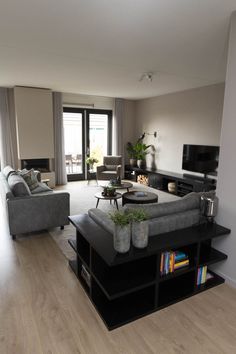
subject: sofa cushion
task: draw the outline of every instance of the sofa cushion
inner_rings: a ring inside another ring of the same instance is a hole
[[[194,209],[186,211],[177,213],[163,216],[149,220],[149,236],[153,236],[169,232],[176,230],[194,226],[195,225],[199,224],[200,220],[200,210],[198,209]]]
[[[20,174],[23,178],[27,184],[30,190],[32,191],[38,187],[39,186],[39,182],[37,178],[37,175],[33,169],[29,170],[25,170],[25,169],[21,171],[20,170]]]
[[[117,165],[107,165],[105,166],[107,171],[116,171],[116,169]]]
[[[125,212],[129,212],[131,208],[132,209],[138,209],[142,208],[145,209],[146,213],[147,213],[148,219],[151,219],[167,215],[174,214],[187,211],[187,210],[198,209],[200,208],[200,196],[196,193],[190,193],[193,195],[185,196],[187,197],[176,201],[173,201],[159,204],[155,203],[145,204],[146,205],[140,204],[127,204],[124,206]]]
[[[38,186],[30,192],[33,194],[35,194],[47,192],[53,192],[53,190],[48,186],[44,183],[42,182],[38,182]]]
[[[30,189],[29,188],[27,184],[21,176],[15,173],[16,174],[11,174],[8,179],[8,183],[11,190],[14,196],[17,197],[27,196],[31,195]]]
[[[12,167],[8,165],[9,166],[4,167],[3,172],[2,170],[4,177],[5,175],[6,180],[8,180],[8,178],[11,174],[16,172]]]

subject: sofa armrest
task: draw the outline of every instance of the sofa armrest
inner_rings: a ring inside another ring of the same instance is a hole
[[[70,213],[70,197],[69,193],[63,192],[55,192],[53,193],[42,193],[25,197],[18,197],[7,200],[10,233],[13,235],[23,233],[42,230],[59,226],[63,226],[69,223],[68,217]]]
[[[99,165],[101,166],[97,166],[97,172],[98,174],[104,171],[105,169],[105,165]]]
[[[118,176],[121,176],[121,168],[122,166],[121,165],[117,165],[116,167],[116,171]]]

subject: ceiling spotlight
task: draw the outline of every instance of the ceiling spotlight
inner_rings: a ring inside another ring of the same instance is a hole
[[[153,78],[153,73],[151,72],[146,72],[148,73],[143,73],[140,78],[139,80],[140,82],[144,80],[146,80],[150,82],[152,82]]]

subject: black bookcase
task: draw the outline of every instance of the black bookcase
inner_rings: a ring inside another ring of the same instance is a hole
[[[141,169],[136,167],[132,167],[126,164],[125,169],[125,177],[132,180],[137,181],[138,175],[148,175],[148,185],[153,188],[167,192],[168,192],[168,183],[175,183],[175,194],[182,197],[191,192],[204,192],[216,189],[216,179],[211,179],[201,178],[197,176],[191,175],[186,176],[182,174],[161,170],[147,169]]]
[[[147,248],[140,250],[131,246],[130,251],[125,254],[119,254],[113,249],[113,236],[97,225],[87,214],[72,216],[69,219],[76,229],[76,241],[68,240],[75,253],[75,258],[68,262],[109,330],[116,328],[129,322],[182,300],[224,282],[223,278],[208,269],[213,277],[205,283],[197,287],[197,271],[199,267],[212,265],[227,258],[225,254],[211,247],[212,239],[229,234],[230,230],[216,224],[206,224],[151,237]],[[161,252],[178,250],[183,251],[188,255],[189,265],[166,275],[160,275],[160,268]]]

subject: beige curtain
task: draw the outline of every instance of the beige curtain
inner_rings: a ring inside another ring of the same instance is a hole
[[[56,184],[61,185],[67,184],[67,180],[65,160],[64,137],[63,116],[62,93],[58,92],[53,92],[53,107],[54,129],[54,135],[55,157],[55,170]]]
[[[16,169],[18,168],[17,148],[16,135],[15,111],[14,108],[14,98],[13,89],[4,88],[0,88],[0,161],[1,171],[5,166],[9,165]]]
[[[115,98],[115,106],[113,120],[113,155],[121,155],[122,157],[122,178],[124,175],[124,162],[125,164],[124,155],[124,151],[123,130],[123,123],[125,107],[125,100],[120,98]]]

